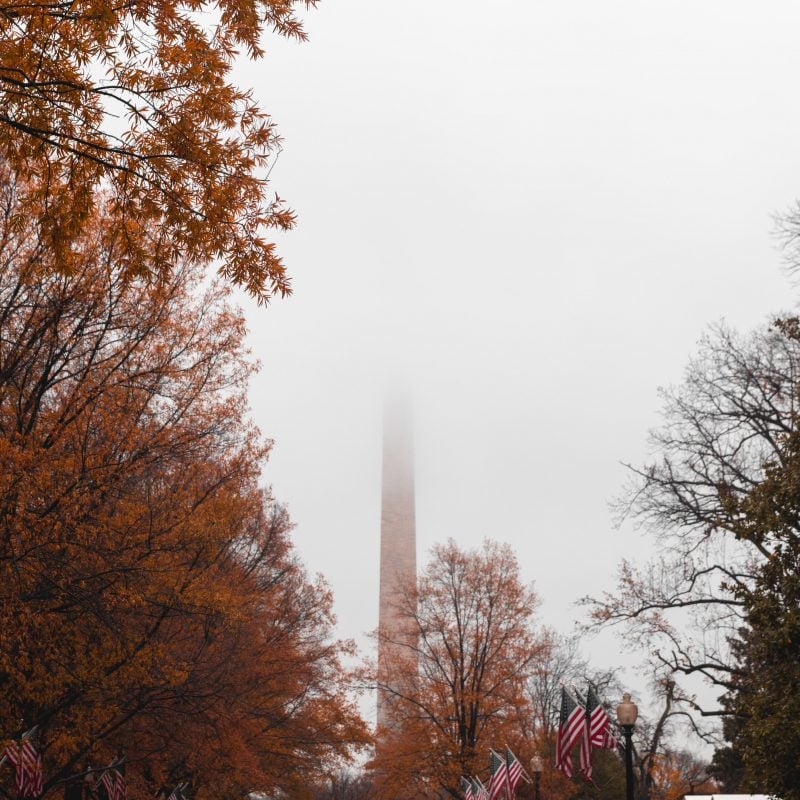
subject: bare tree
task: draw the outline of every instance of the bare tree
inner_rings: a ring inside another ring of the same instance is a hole
[[[531,729],[528,733],[540,740],[549,740],[554,737],[558,726],[562,686],[577,686],[581,692],[591,683],[601,697],[618,696],[621,690],[615,670],[594,670],[580,651],[578,637],[560,634],[546,627],[543,633],[544,652],[537,661],[526,686],[531,713],[529,718]]]
[[[344,770],[330,776],[327,782],[314,790],[313,796],[314,800],[368,800],[372,795],[372,781],[370,775]]]
[[[737,536],[738,511],[735,502],[763,480],[766,460],[782,461],[781,438],[790,431],[797,409],[800,368],[800,342],[785,333],[787,323],[776,323],[743,337],[720,323],[701,340],[698,355],[690,361],[682,385],[662,391],[664,423],[649,435],[654,459],[643,466],[630,466],[632,480],[617,504],[620,520],[629,517],[655,534],[658,548],[654,560],[640,568],[624,561],[620,567],[617,588],[599,598],[584,598],[591,611],[591,626],[621,624],[650,654],[654,669],[665,675],[702,676],[718,688],[729,689],[739,670],[728,645],[742,623],[742,602],[735,590],[749,586],[759,565],[771,557],[774,543],[767,537],[746,542]],[[713,708],[704,708],[688,694],[681,697],[706,716],[723,713]]]

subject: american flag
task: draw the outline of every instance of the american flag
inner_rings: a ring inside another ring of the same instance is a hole
[[[28,774],[28,786],[29,792],[27,796],[32,797],[39,797],[43,791],[43,774],[41,758],[36,750],[30,737],[23,739],[20,746],[22,757],[22,762]]]
[[[115,782],[110,769],[105,769],[100,778],[100,783],[105,791],[108,800],[114,800],[115,786]]]
[[[479,778],[475,777],[472,780],[473,790],[474,792],[475,800],[489,800],[489,792]]]
[[[15,772],[15,788],[19,798],[32,798],[39,797],[43,791],[43,779],[41,759],[30,738],[26,737],[22,739],[19,745],[9,744],[2,755],[13,765]]]
[[[522,765],[510,749],[506,745],[506,756],[507,778],[510,798],[514,796],[516,787],[522,777],[523,771]]]
[[[103,772],[100,781],[105,789],[108,800],[126,800],[127,791],[125,779],[121,772],[110,767]]]
[[[476,800],[473,785],[470,779],[462,776],[461,780],[462,788],[464,795],[464,800]]]
[[[22,761],[20,749],[18,745],[11,743],[6,748],[3,753],[3,758],[8,760],[13,767],[15,772],[15,787],[18,796],[23,797],[27,781],[25,771],[22,765]]]
[[[562,686],[562,697],[559,726],[557,734],[556,755],[556,767],[568,777],[572,777],[574,773],[571,756],[571,752],[575,744],[581,739],[585,740],[587,730],[585,710],[567,693],[566,689]],[[581,756],[581,766],[584,767],[584,754],[582,745]]]
[[[507,790],[508,786],[508,775],[505,761],[492,750],[490,753],[490,771],[491,777],[489,787],[489,800],[494,800],[501,795],[504,789]]]
[[[610,719],[591,685],[587,694],[587,713],[589,717],[589,736],[592,747],[607,749],[617,749],[618,743],[612,732]]]

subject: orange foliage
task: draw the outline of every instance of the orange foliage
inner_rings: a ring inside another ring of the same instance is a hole
[[[250,91],[235,86],[228,76],[239,51],[256,58],[263,55],[261,40],[266,30],[301,39],[305,38],[295,7],[315,5],[316,0],[220,0],[213,2],[79,0],[58,4],[45,0],[0,0],[0,158],[17,173],[33,179],[25,202],[41,202],[41,236],[57,258],[47,266],[66,271],[80,267],[73,246],[93,220],[97,189],[106,187],[113,198],[113,234],[117,266],[130,278],[154,269],[165,273],[182,259],[199,263],[221,258],[220,272],[262,301],[289,291],[289,283],[274,244],[264,238],[265,228],[290,229],[295,218],[278,197],[269,193],[264,170],[279,150],[279,139],[268,116],[257,106]],[[161,259],[157,264],[143,257],[142,244],[156,229],[160,239]],[[28,214],[22,213],[13,223],[24,225]]]
[[[708,763],[698,758],[687,751],[669,751],[655,755],[651,768],[652,778],[651,800],[681,800],[687,794],[714,794],[720,790],[708,773]]]
[[[301,798],[306,777],[333,767],[366,740],[366,729],[345,694],[340,662],[349,646],[331,640],[331,596],[323,582],[310,582],[292,550],[288,516],[257,483],[269,445],[248,420],[245,389],[253,367],[243,346],[244,323],[218,284],[198,293],[199,270],[179,263],[157,284],[130,278],[117,263],[113,224],[100,212],[77,241],[68,278],[39,263],[53,257],[35,228],[19,229],[13,182],[2,181],[4,217],[0,219],[0,596],[0,731],[7,738],[37,724],[48,792],[88,766],[108,763],[114,754],[126,752],[128,780],[148,795],[159,785],[189,780],[192,798],[227,798],[279,787]]]
[[[463,551],[452,541],[433,550],[433,557],[415,587],[410,587],[398,601],[399,635],[389,630],[378,630],[379,641],[398,654],[392,667],[370,675],[389,702],[393,725],[378,731],[376,756],[371,764],[379,796],[413,797],[438,796],[443,792],[460,798],[460,775],[479,775],[488,780],[487,773],[489,747],[502,748],[508,743],[523,758],[529,757],[530,744],[523,741],[524,720],[529,714],[524,685],[543,649],[531,625],[536,601],[533,591],[521,583],[517,561],[509,547],[487,542],[480,551]]]

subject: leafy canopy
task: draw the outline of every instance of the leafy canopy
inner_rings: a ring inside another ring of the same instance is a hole
[[[66,272],[75,267],[75,245],[92,216],[100,186],[112,196],[110,234],[117,243],[117,261],[128,277],[147,274],[155,266],[144,257],[145,242],[157,237],[162,257],[155,267],[162,276],[181,260],[197,263],[219,260],[221,274],[263,302],[290,289],[283,264],[264,230],[291,228],[294,218],[276,195],[270,195],[263,170],[280,143],[270,118],[256,105],[251,92],[230,81],[231,66],[241,50],[253,59],[263,56],[261,40],[266,29],[302,40],[305,35],[294,9],[299,5],[312,6],[317,0],[187,0],[147,0],[51,2],[47,0],[0,0],[0,158],[14,171],[30,179],[25,200],[41,208],[41,237],[56,257],[50,264]],[[21,228],[29,222],[28,210],[19,210],[10,223]]]

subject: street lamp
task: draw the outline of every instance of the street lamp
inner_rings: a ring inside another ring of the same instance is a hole
[[[631,697],[629,693],[624,693],[622,702],[618,704],[616,709],[617,719],[624,732],[625,742],[626,791],[626,800],[634,800],[633,766],[632,753],[632,731],[638,716],[638,707],[631,701]]]
[[[541,756],[537,753],[534,754],[530,761],[530,766],[533,776],[534,800],[540,800],[540,784],[541,774],[543,770],[543,762]]]

